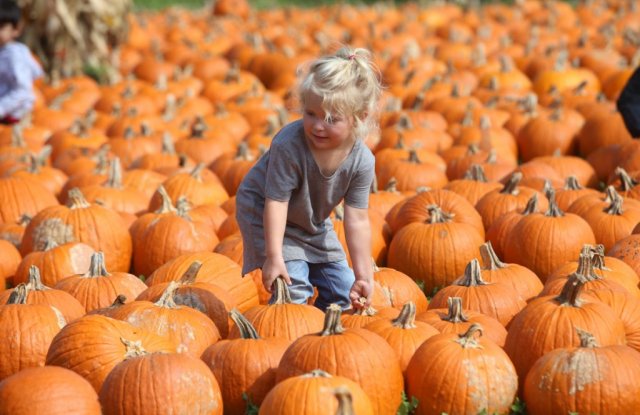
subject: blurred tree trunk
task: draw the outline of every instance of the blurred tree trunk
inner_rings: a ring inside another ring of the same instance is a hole
[[[128,15],[132,6],[132,0],[18,0],[18,4],[22,7],[25,17],[25,26],[23,32],[23,40],[31,48],[41,61],[45,71],[53,82],[57,79],[89,72],[98,77],[103,82],[112,82],[118,79],[118,73],[114,66],[116,48],[126,37],[128,30]]]

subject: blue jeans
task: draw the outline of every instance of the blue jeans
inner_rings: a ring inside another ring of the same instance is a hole
[[[318,296],[315,301],[314,306],[318,308],[324,312],[330,304],[335,303],[345,309],[349,308],[351,304],[349,293],[352,286],[355,281],[355,277],[353,272],[346,260],[336,262],[322,263],[309,263],[303,260],[292,260],[284,262],[293,285],[288,286],[292,302],[298,304],[305,304],[314,294],[314,285],[318,290]],[[274,300],[273,296],[270,301]]]

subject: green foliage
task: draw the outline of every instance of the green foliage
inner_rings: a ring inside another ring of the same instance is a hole
[[[409,415],[414,413],[418,405],[418,399],[413,396],[410,402],[405,392],[403,390],[402,395],[402,401],[397,411],[397,415]]]
[[[251,398],[245,391],[242,395],[242,399],[245,401],[246,405],[245,411],[245,415],[258,415],[259,411],[259,406],[258,406],[252,402]]]
[[[518,398],[516,396],[516,398],[512,405],[511,406],[510,411],[510,415],[524,415],[527,413],[526,408],[526,403]]]

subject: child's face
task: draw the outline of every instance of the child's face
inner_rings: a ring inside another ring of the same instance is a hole
[[[326,114],[322,106],[322,98],[314,94],[309,94],[306,99],[303,116],[303,126],[305,134],[311,146],[317,150],[331,150],[343,148],[343,145],[351,145],[352,135],[353,121],[351,117],[347,117],[340,115],[333,116],[330,120],[326,120]]]
[[[19,34],[19,30],[9,23],[4,24],[0,25],[0,47],[1,47],[12,41],[17,38]]]

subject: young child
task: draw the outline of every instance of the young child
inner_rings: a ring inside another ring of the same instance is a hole
[[[303,78],[298,91],[304,117],[285,126],[273,139],[270,149],[246,175],[236,194],[236,214],[244,243],[243,274],[262,267],[263,285],[270,293],[275,279],[281,275],[288,284],[293,303],[305,303],[314,293],[314,285],[319,291],[314,305],[324,311],[333,302],[346,309],[352,306],[361,307],[370,305],[373,288],[373,274],[371,258],[371,232],[367,212],[370,189],[374,176],[374,157],[363,141],[375,125],[375,114],[381,91],[380,81],[367,50],[343,48],[334,55],[319,58],[310,65]],[[347,245],[352,261],[353,271],[349,268],[344,251],[333,229],[330,213],[344,199],[344,222]]]
[[[43,75],[42,69],[25,45],[14,41],[20,33],[21,10],[13,0],[0,0],[0,124],[14,124],[32,110],[35,100],[33,89],[33,81]]]

